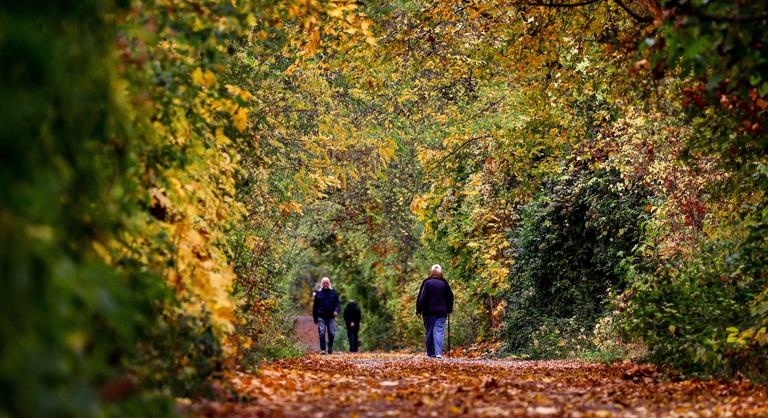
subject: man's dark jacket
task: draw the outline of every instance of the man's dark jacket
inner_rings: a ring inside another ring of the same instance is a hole
[[[416,313],[418,315],[422,314],[428,316],[440,316],[444,317],[451,313],[453,309],[453,294],[447,281],[442,278],[433,277],[425,279],[422,283],[417,300]]]
[[[313,305],[313,318],[316,323],[320,317],[328,319],[334,317],[334,312],[339,314],[340,308],[340,303],[338,293],[332,289],[321,289],[320,291],[316,292]]]
[[[346,306],[343,313],[344,320],[347,327],[350,327],[350,323],[355,323],[354,328],[359,328],[360,324],[361,316],[361,311],[359,307],[356,302],[349,302]]]

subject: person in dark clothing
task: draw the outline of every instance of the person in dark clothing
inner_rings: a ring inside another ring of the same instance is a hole
[[[427,355],[430,357],[442,358],[442,351],[446,320],[447,316],[452,313],[453,305],[453,294],[449,284],[443,277],[441,265],[437,264],[432,266],[429,277],[422,282],[417,299],[416,308],[416,314],[422,316],[426,332],[425,338]]]
[[[321,351],[325,352],[326,348],[326,334],[328,337],[327,351],[330,355],[333,351],[333,345],[335,334],[335,319],[340,311],[340,303],[338,293],[331,288],[331,283],[329,277],[324,277],[321,281],[321,290],[315,293],[313,305],[313,318],[318,327]]]
[[[355,300],[351,300],[346,306],[344,310],[343,315],[346,326],[349,343],[349,352],[358,352],[358,335],[360,327],[361,315],[361,311]]]

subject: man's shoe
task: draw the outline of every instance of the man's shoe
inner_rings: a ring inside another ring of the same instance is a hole
[[[435,357],[439,359],[441,359],[444,357],[441,355],[436,355]]]

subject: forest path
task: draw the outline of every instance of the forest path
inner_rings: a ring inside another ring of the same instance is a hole
[[[689,417],[768,416],[768,387],[741,382],[695,381],[671,381],[651,367],[625,363],[611,365],[569,360],[547,361],[458,359],[429,359],[422,355],[374,353],[358,354],[339,353],[332,355],[310,355],[302,358],[277,361],[263,365],[256,374],[236,374],[230,380],[242,398],[240,403],[207,402],[197,404],[192,408],[196,415],[219,417],[298,417],[463,416],[492,417],[513,416],[618,417]]]

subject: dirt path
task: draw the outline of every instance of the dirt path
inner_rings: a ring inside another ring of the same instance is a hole
[[[517,360],[429,359],[422,356],[397,354],[335,354],[327,356],[316,355],[264,365],[256,375],[242,374],[234,376],[232,380],[242,399],[241,403],[210,402],[194,406],[197,415],[221,417],[301,417],[456,416],[478,416],[644,417],[648,416],[689,417],[768,416],[768,387],[742,383],[709,381],[670,381],[649,367],[624,364],[611,366],[577,361],[525,361]]]

